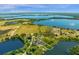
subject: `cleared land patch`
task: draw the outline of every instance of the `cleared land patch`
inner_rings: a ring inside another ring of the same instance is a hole
[[[33,25],[22,25],[16,30],[15,34],[19,34],[26,33],[37,33],[42,32],[46,32],[48,28],[47,26],[43,26]]]

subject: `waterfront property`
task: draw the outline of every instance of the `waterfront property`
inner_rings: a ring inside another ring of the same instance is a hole
[[[71,54],[69,49],[77,45],[79,45],[78,42],[79,44],[78,40],[79,42],[79,30],[78,32],[79,26],[79,20],[76,20],[75,17],[72,21],[72,19],[67,19],[69,18],[73,18],[73,16],[67,16],[59,15],[61,16],[57,15],[59,16],[53,15],[32,15],[32,17],[30,16],[25,15],[17,14],[18,17],[10,15],[8,16],[15,17],[11,19],[12,18],[8,18],[7,19],[8,15],[5,17],[3,17],[4,19],[2,20],[1,18],[0,23],[0,44],[1,50],[0,48],[1,53],[0,54],[15,55],[20,55],[24,54],[29,55],[43,55],[45,54],[52,55],[50,54],[55,55],[67,55]],[[63,17],[66,19],[55,19],[58,17]],[[24,17],[28,16],[27,17],[27,18]],[[52,17],[57,17],[55,18]]]

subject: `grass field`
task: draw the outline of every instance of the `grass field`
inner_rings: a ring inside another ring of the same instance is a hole
[[[18,54],[22,53],[23,55],[25,52],[33,54],[44,54],[44,52],[51,48],[53,45],[53,48],[55,44],[56,45],[59,41],[63,40],[67,41],[65,40],[69,41],[73,40],[71,41],[75,40],[73,41],[79,41],[79,31],[75,30],[70,30],[62,28],[52,27],[48,26],[38,25],[32,24],[30,20],[26,20],[26,22],[24,18],[24,20],[19,19],[21,20],[9,20],[11,21],[5,20],[3,22],[3,19],[0,23],[0,42],[6,41],[7,39],[5,38],[11,39],[13,37],[17,38],[18,36],[20,39],[24,44],[24,48],[22,48],[22,51],[18,50],[16,51],[19,51],[15,53],[16,54],[17,53]],[[10,24],[5,25],[6,22],[9,22],[7,23],[11,22]],[[17,22],[15,23],[17,24],[12,24],[12,22]],[[34,49],[35,49],[35,52],[31,50]],[[21,36],[24,34],[26,36]],[[28,37],[30,37],[30,41],[29,38]],[[28,48],[26,48],[27,45]],[[14,52],[12,52],[10,53],[14,53]],[[17,33],[17,37],[16,35]]]
[[[16,34],[29,33],[36,33],[43,32],[47,32],[45,31],[49,28],[47,26],[43,26],[33,25],[22,25],[17,29]]]

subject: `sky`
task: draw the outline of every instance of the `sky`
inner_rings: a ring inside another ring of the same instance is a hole
[[[0,12],[4,12],[2,13],[9,12],[79,12],[79,4],[0,4]]]

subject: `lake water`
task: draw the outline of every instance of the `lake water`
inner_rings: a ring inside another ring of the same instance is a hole
[[[75,29],[79,29],[79,20],[75,20],[65,19],[50,19],[46,20],[41,20],[37,22],[34,22],[34,24],[44,25],[49,26],[54,26],[64,28]],[[78,45],[78,43],[76,42],[66,42],[62,41],[58,43],[54,48],[55,49],[51,49],[44,54],[51,55],[64,55],[69,54],[67,51],[68,49],[76,45]],[[23,47],[23,43],[19,40],[8,40],[10,41],[0,43],[0,54],[3,54],[10,51],[18,49]],[[23,15],[19,14],[21,15],[18,14],[16,15],[0,15],[0,18],[8,19],[19,18],[32,18],[39,19],[44,18],[57,17],[71,18],[74,18],[70,16],[68,16],[57,15],[45,16],[37,16],[39,15],[34,16],[30,15],[31,16],[27,15]]]
[[[70,42],[62,41],[60,42],[53,48],[49,50],[44,54],[47,55],[68,55],[69,54],[68,51],[70,50],[67,50],[74,46],[79,45],[79,43],[77,42]]]
[[[44,25],[49,26],[54,26],[62,28],[75,29],[79,29],[79,20],[75,20],[65,19],[50,19],[46,20],[42,20],[37,22],[34,22],[34,24]]]
[[[0,15],[0,18],[8,19],[21,18],[31,18],[38,19],[45,18],[49,18],[53,16],[39,16],[27,15]]]
[[[79,20],[73,19],[75,20],[65,19],[47,19],[50,18],[56,17],[65,18],[75,18],[73,16],[61,15],[52,15],[54,14],[50,15],[46,15],[34,14],[30,15],[32,14],[18,14],[14,13],[16,14],[0,14],[0,18],[8,19],[19,18],[29,18],[40,19],[44,18],[49,20],[41,20],[38,22],[34,22],[34,24],[38,24],[42,25],[53,26],[64,28],[75,29],[79,29]]]
[[[39,19],[43,18],[47,19],[45,18],[56,17],[60,17],[69,18],[73,18],[73,16],[69,16],[61,15],[52,15],[54,14],[50,15],[44,15],[36,14],[38,15],[32,14],[34,15],[29,14],[31,15],[27,14],[29,15],[25,14],[0,14],[0,18],[8,19],[19,18],[30,18]]]
[[[5,42],[1,42],[0,45],[0,53],[1,55],[7,52],[18,49],[23,47],[23,43],[19,40],[18,39],[14,40],[10,40]]]

